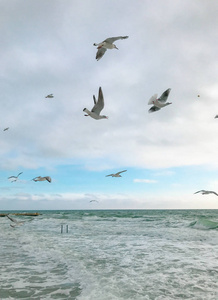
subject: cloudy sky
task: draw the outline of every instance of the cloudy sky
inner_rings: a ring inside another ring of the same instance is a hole
[[[0,25],[1,42],[0,55],[1,69],[0,152],[0,210],[81,209],[121,209],[137,208],[152,209],[199,208],[218,209],[218,197],[214,195],[193,194],[202,189],[218,191],[218,119],[214,118],[218,111],[218,45],[217,41],[218,23],[217,15],[218,2],[203,0],[139,0],[85,0],[39,0],[35,1],[19,0],[1,0],[0,5]],[[103,112],[109,119],[97,120],[84,116],[83,107],[91,109],[93,105],[93,95],[97,95],[101,85],[106,103]],[[119,49],[108,50],[102,59],[95,61],[96,49],[93,45],[107,38],[128,34],[128,39],[114,42]],[[173,104],[149,115],[148,99],[155,94],[161,95],[169,87],[171,91],[168,100]],[[52,177],[52,183],[31,181],[35,176],[48,176]],[[114,178],[105,176],[126,169],[121,178]],[[23,172],[16,182],[11,183],[7,177]],[[55,94],[53,99],[44,98],[49,93]]]

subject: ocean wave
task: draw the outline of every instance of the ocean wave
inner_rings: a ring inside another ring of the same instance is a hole
[[[189,227],[193,227],[194,228],[203,230],[218,229],[218,222],[207,220],[209,219],[199,219],[199,220],[191,222],[189,225]]]

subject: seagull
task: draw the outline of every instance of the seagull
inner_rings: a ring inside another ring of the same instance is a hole
[[[45,97],[46,98],[54,98],[53,94],[50,94]]]
[[[153,105],[149,110],[149,113],[157,111],[161,109],[161,108],[170,104],[172,104],[173,103],[169,102],[166,103],[168,97],[171,90],[170,88],[166,90],[160,97],[161,98],[157,98],[158,95],[156,94],[152,96],[149,100],[148,105],[154,104]]]
[[[39,181],[44,181],[47,180],[50,184],[52,180],[51,181],[51,177],[47,176],[42,177],[40,176],[33,178],[32,180],[36,182]]]
[[[104,100],[103,93],[101,87],[99,87],[98,101],[96,101],[96,99],[94,95],[93,94],[94,105],[91,111],[90,111],[86,108],[83,109],[83,111],[87,113],[85,116],[89,116],[97,120],[102,119],[108,119],[108,117],[104,115],[100,115],[101,110],[104,108]]]
[[[11,227],[15,227],[16,226],[21,225],[25,222],[23,221],[18,221],[8,215],[6,215],[11,221],[15,223],[14,225],[10,224]]]
[[[114,174],[112,174],[106,175],[106,177],[110,176],[115,177],[122,177],[120,174],[127,171],[128,170],[125,170],[118,172]]]
[[[91,200],[88,202],[97,202],[98,204],[98,201],[96,200]]]
[[[118,49],[115,44],[112,43],[115,41],[121,39],[126,39],[129,37],[127,36],[119,36],[117,37],[113,37],[105,39],[103,42],[97,44],[97,43],[92,44],[95,46],[97,46],[98,51],[97,52],[96,57],[97,61],[101,59],[107,50],[108,49]]]
[[[218,115],[216,115],[215,118],[218,118]]]
[[[204,195],[212,193],[218,196],[218,194],[216,192],[212,191],[202,190],[200,190],[194,193],[194,194],[198,193],[202,193],[202,195]]]
[[[10,179],[14,178],[15,179],[10,182],[14,182],[17,181],[18,177],[24,172],[20,172],[17,176],[11,176],[7,178]]]
[[[5,131],[9,130],[9,127],[6,128],[5,127],[3,131]]]

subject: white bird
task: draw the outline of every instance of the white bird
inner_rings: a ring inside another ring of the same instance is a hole
[[[11,176],[7,178],[10,179],[14,178],[15,179],[10,182],[14,182],[17,181],[18,177],[24,172],[20,172],[17,176]]]
[[[14,227],[20,225],[21,225],[25,222],[23,221],[18,221],[8,215],[6,215],[11,221],[15,223],[13,226],[12,224],[9,226]]]
[[[122,177],[120,174],[127,171],[128,170],[125,170],[118,172],[114,174],[112,174],[106,175],[106,177],[110,176],[115,177]]]
[[[87,113],[85,116],[89,116],[97,120],[102,119],[108,119],[108,117],[104,115],[100,115],[101,110],[104,108],[104,100],[103,93],[101,87],[99,87],[98,101],[96,101],[96,99],[94,95],[93,94],[94,105],[91,111],[90,111],[86,108],[83,109],[83,111]]]
[[[46,98],[54,98],[53,94],[50,94],[45,97]]]
[[[213,191],[204,190],[200,190],[194,193],[194,194],[198,193],[202,193],[202,195],[211,194],[212,193],[218,196],[218,194],[217,193]]]
[[[9,130],[9,127],[6,128],[5,127],[3,131],[5,131]]]
[[[103,42],[99,43],[95,43],[92,45],[97,46],[98,52],[97,50],[96,59],[99,60],[103,57],[103,56],[107,50],[108,49],[118,49],[116,45],[112,43],[114,43],[114,41],[121,39],[126,39],[129,37],[127,36],[119,36],[117,37],[113,37],[105,39]]]
[[[51,177],[47,176],[42,177],[40,176],[33,178],[32,180],[36,182],[39,181],[45,181],[46,180],[51,183],[52,179],[51,181]]]
[[[158,95],[156,94],[151,97],[148,102],[148,105],[154,104],[153,105],[149,110],[149,113],[157,111],[166,106],[173,103],[169,102],[166,102],[168,98],[169,94],[171,90],[170,88],[166,90],[160,97],[161,98],[157,98]]]

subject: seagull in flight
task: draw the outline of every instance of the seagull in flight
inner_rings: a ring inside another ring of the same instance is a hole
[[[54,98],[53,94],[50,94],[45,97],[46,98]]]
[[[89,116],[97,120],[102,119],[108,119],[108,117],[104,115],[100,115],[101,110],[104,108],[104,100],[103,93],[101,87],[99,87],[98,100],[97,102],[96,99],[94,95],[93,94],[94,105],[91,111],[90,111],[86,108],[83,109],[84,112],[86,112],[85,116]]]
[[[9,127],[6,128],[5,127],[3,131],[5,131],[9,130]]]
[[[96,200],[91,200],[88,202],[97,202],[98,204],[98,201]]]
[[[15,227],[16,226],[21,225],[25,222],[23,221],[18,221],[8,215],[6,215],[8,218],[9,219],[15,224],[10,224],[11,227]]]
[[[33,178],[32,180],[36,182],[39,181],[46,181],[47,180],[50,184],[52,180],[51,181],[51,177],[47,176],[42,177],[40,176]]]
[[[20,172],[17,176],[11,176],[7,178],[10,179],[14,178],[15,179],[10,181],[13,182],[14,182],[18,180],[18,177],[24,172]]]
[[[106,177],[110,176],[115,177],[122,177],[120,174],[127,171],[128,170],[125,170],[118,172],[114,174],[112,174],[106,175]]]
[[[200,190],[194,193],[194,194],[198,193],[202,193],[202,195],[211,194],[211,193],[216,195],[217,197],[218,195],[217,193],[213,191],[204,190]]]
[[[218,115],[216,115],[215,118],[218,118]]]
[[[96,45],[98,50],[96,56],[97,61],[101,59],[107,50],[108,49],[118,49],[116,45],[112,43],[114,43],[117,40],[122,39],[126,39],[129,37],[127,36],[119,36],[117,37],[111,37],[104,40],[103,42],[99,43],[95,43],[93,44],[95,47]]]
[[[151,97],[148,102],[148,105],[152,105],[153,103],[153,106],[149,109],[149,113],[151,113],[157,111],[166,106],[173,103],[169,102],[166,102],[168,98],[169,94],[171,90],[170,88],[168,89],[164,92],[163,93],[158,99],[157,97],[158,95],[156,94]]]

